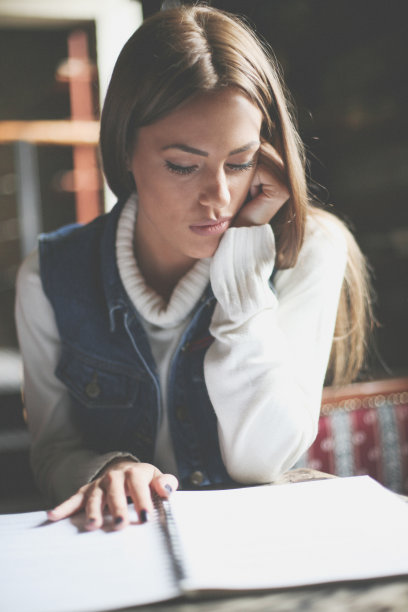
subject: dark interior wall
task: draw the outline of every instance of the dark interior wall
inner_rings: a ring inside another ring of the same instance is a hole
[[[408,81],[408,53],[406,31],[406,0],[214,0],[206,4],[245,16],[272,47],[282,68],[297,109],[300,133],[307,147],[312,179],[323,187],[317,189],[319,197],[352,225],[361,247],[372,267],[374,287],[377,293],[376,315],[380,324],[376,332],[378,351],[372,358],[372,376],[408,373],[408,122],[407,115]],[[144,1],[145,16],[159,10],[161,1]]]
[[[376,333],[379,355],[373,361],[373,368],[379,372],[407,372],[408,366],[408,125],[407,117],[408,57],[404,19],[406,3],[401,1],[371,0],[260,0],[256,2],[240,2],[259,32],[270,42],[280,62],[297,107],[301,134],[308,148],[312,178],[326,187],[325,202],[334,203],[336,213],[351,222],[361,247],[372,265],[374,284],[377,294],[377,315],[380,325]],[[233,10],[236,3],[226,0],[212,3],[228,10]]]

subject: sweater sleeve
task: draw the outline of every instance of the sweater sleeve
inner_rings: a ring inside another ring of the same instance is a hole
[[[52,307],[43,291],[39,271],[38,255],[36,251],[23,262],[18,275],[16,303],[16,320],[19,342],[24,364],[24,400],[31,440],[31,463],[37,483],[41,491],[52,501],[60,502],[70,496],[81,486],[92,480],[109,462],[120,457],[136,459],[127,453],[115,453],[100,454],[82,447],[81,435],[75,428],[71,418],[71,401],[67,389],[57,378],[54,373],[60,353],[60,340]]]
[[[229,229],[223,238],[212,261],[210,273],[212,286],[217,302],[210,328],[214,341],[207,352],[204,364],[205,381],[217,418],[221,451],[227,471],[233,479],[243,483],[269,483],[294,464],[312,443],[317,433],[322,389],[332,342],[339,297],[347,258],[345,238],[340,228],[332,222],[311,219],[295,268],[276,272],[273,291],[269,283],[275,260],[275,244],[273,232],[269,225]]]

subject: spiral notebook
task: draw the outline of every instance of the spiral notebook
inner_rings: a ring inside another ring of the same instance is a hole
[[[213,592],[260,590],[408,574],[408,505],[367,476],[290,484],[211,491],[175,492],[169,501],[159,501],[154,515],[148,523],[139,525],[133,512],[131,525],[123,531],[112,531],[108,524],[104,530],[86,533],[83,528],[84,516],[80,515],[57,523],[48,523],[44,512],[0,516],[0,609],[9,612],[89,612],[109,610]]]

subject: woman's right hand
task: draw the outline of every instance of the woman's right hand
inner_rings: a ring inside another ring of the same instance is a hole
[[[128,495],[133,502],[141,523],[146,522],[153,509],[152,492],[156,493],[161,497],[167,498],[179,486],[176,477],[170,474],[164,474],[151,464],[139,463],[129,460],[119,460],[108,465],[98,478],[82,487],[71,497],[47,513],[48,519],[52,521],[57,521],[72,515],[81,510],[85,510],[86,516],[86,522],[85,527],[89,530],[94,530],[103,526],[104,520],[103,510],[107,507],[113,519],[113,529],[121,529],[129,523],[128,504],[127,499]]]
[[[267,142],[263,142],[260,147],[257,167],[253,177],[248,197],[246,202],[236,216],[233,225],[237,227],[244,226],[262,225],[270,222],[283,205],[287,202],[290,197],[290,193],[288,185],[288,181],[283,160],[275,148]]]

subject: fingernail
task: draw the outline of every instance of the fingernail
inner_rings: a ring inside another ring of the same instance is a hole
[[[94,518],[88,518],[86,524],[89,525],[93,525],[96,521],[96,519]]]
[[[146,510],[144,509],[140,511],[140,522],[142,523],[146,523],[148,520],[148,514]]]
[[[120,525],[123,521],[124,520],[123,517],[119,516],[114,519],[114,524],[116,525]]]
[[[173,492],[173,488],[168,484],[164,485],[164,487],[169,494],[171,494]]]

